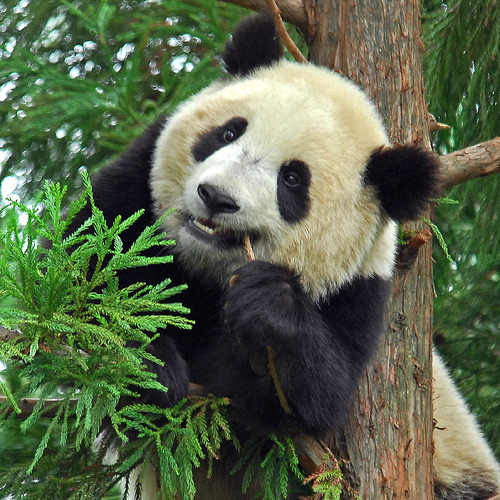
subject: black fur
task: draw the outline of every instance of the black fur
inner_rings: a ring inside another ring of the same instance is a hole
[[[310,203],[309,194],[309,190],[311,178],[310,170],[306,164],[298,160],[294,160],[283,165],[280,170],[278,177],[277,196],[279,211],[284,220],[290,223],[300,222],[308,213]]]
[[[378,346],[390,283],[378,278],[357,278],[316,306],[302,289],[298,277],[283,267],[260,261],[252,261],[236,271],[235,284],[227,291],[224,315],[227,330],[222,332],[207,384],[210,391],[232,397],[242,416],[269,426],[275,426],[286,417],[278,399],[274,383],[267,370],[267,345],[275,351],[276,367],[283,391],[301,426],[312,433],[321,433],[343,424],[351,404],[360,376]]]
[[[166,117],[161,117],[146,130],[129,148],[120,158],[99,172],[93,180],[93,190],[95,199],[98,205],[106,209],[106,216],[108,221],[113,221],[117,215],[130,216],[140,209],[145,208],[146,212],[142,219],[143,223],[149,225],[154,222],[154,216],[150,209],[153,203],[150,191],[148,187],[152,156],[157,140],[166,122]],[[134,239],[139,236],[139,229],[131,229],[129,236]],[[88,205],[79,218],[90,216],[90,208]],[[115,203],[119,199],[121,203]]]
[[[365,170],[365,182],[376,187],[382,205],[388,216],[399,222],[414,219],[423,214],[428,205],[428,200],[439,196],[439,162],[436,155],[416,145],[397,145],[389,148],[380,148],[372,153]]]
[[[248,125],[248,121],[244,118],[240,117],[234,117],[226,123],[218,127],[212,129],[205,133],[197,140],[192,149],[193,156],[197,162],[202,162],[218,150],[237,139],[244,134]]]
[[[267,66],[273,65],[281,59],[283,52],[282,46],[272,18],[268,13],[264,14],[257,14],[244,19],[238,26],[233,33],[232,40],[226,43],[225,50],[222,56],[227,71],[234,76],[246,76],[256,69]]]

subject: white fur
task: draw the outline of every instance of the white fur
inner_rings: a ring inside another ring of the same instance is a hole
[[[137,482],[140,481],[141,487],[141,500],[157,500],[160,498],[158,484],[158,470],[150,463],[139,466],[131,472],[129,479],[129,487],[127,496],[127,500],[136,500],[136,494]],[[122,492],[126,486],[122,483]]]
[[[500,489],[500,468],[495,458],[479,428],[475,419],[468,409],[465,402],[456,388],[440,356],[434,350],[433,359],[433,402],[435,426],[434,435],[434,463],[437,482],[452,486],[457,493],[464,491],[463,498],[467,498],[467,487],[486,484],[497,484]]]

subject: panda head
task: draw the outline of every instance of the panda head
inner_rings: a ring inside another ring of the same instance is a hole
[[[159,215],[172,208],[177,209],[165,219],[164,228],[176,242],[177,259],[193,274],[227,282],[232,273],[246,261],[242,240],[244,234],[250,236],[256,258],[286,266],[301,276],[303,287],[316,299],[358,275],[378,275],[387,279],[392,273],[396,241],[396,222],[417,217],[422,212],[429,197],[435,195],[437,165],[432,155],[414,146],[390,147],[381,119],[367,97],[347,79],[324,68],[284,61],[272,18],[264,14],[246,19],[236,30],[223,56],[227,69],[235,78],[214,83],[182,105],[170,118],[157,142],[151,179],[154,208]]]

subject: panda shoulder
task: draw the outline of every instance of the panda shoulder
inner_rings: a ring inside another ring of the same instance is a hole
[[[150,175],[154,154],[158,139],[167,121],[166,117],[162,116],[152,124],[130,145],[128,149],[115,160],[101,170],[92,180],[94,198],[97,204],[103,211],[107,220],[119,214],[125,217],[131,215],[139,209],[143,209],[148,213],[151,209],[151,203]]]

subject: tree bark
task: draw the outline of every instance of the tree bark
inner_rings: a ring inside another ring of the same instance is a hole
[[[388,309],[386,334],[376,357],[361,382],[357,400],[345,429],[331,436],[330,444],[338,456],[346,461],[348,481],[363,499],[429,499],[433,497],[432,470],[431,334],[433,310],[431,244],[424,244],[413,257],[406,255],[396,270],[391,301]],[[419,35],[420,5],[418,1],[398,0],[388,3],[371,0],[306,0],[308,19],[307,41],[312,62],[337,70],[358,84],[372,97],[383,117],[391,140],[403,143],[418,142],[430,147],[428,119],[424,97],[421,54],[422,47]],[[426,229],[422,223],[405,224],[404,230],[418,234]]]
[[[478,177],[487,176],[496,173],[500,173],[500,137],[457,151],[451,153],[441,157],[443,183],[445,188],[451,187],[472,179]]]

